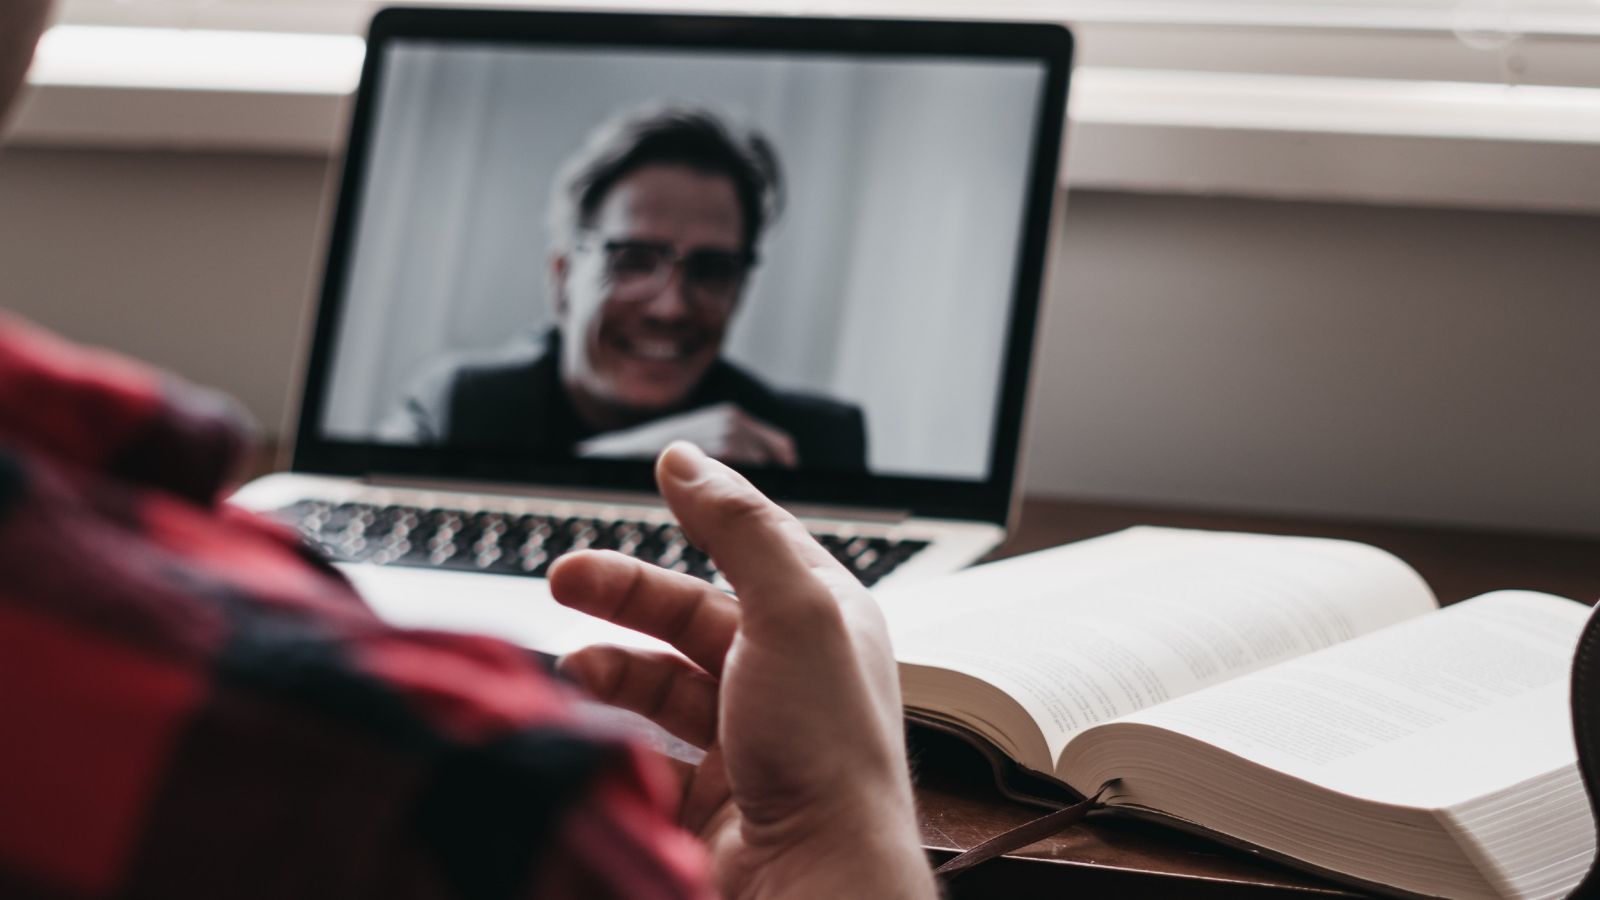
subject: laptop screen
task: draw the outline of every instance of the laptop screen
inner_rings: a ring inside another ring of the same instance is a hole
[[[1039,281],[1037,247],[1040,140],[1050,111],[1051,59],[1023,54],[874,45],[857,34],[839,46],[750,46],[757,42],[674,40],[649,41],[561,40],[559,28],[534,29],[524,40],[403,28],[372,42],[312,368],[302,442],[356,448],[465,476],[516,460],[520,472],[611,482],[679,437],[776,484],[847,484],[868,478],[990,486],[1015,459],[1019,414],[1004,409],[1031,329]],[[915,23],[878,23],[892,32]]]

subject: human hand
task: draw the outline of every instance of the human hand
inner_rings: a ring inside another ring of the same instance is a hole
[[[577,448],[578,455],[585,457],[654,457],[675,440],[683,440],[695,445],[714,458],[729,462],[795,468],[799,461],[793,438],[781,429],[755,418],[733,403],[726,402],[655,420],[627,429],[605,433],[580,443]]]
[[[684,781],[682,823],[705,841],[724,898],[932,898],[937,893],[920,842],[906,760],[898,679],[883,618],[871,595],[792,516],[766,499],[738,474],[680,442],[658,459],[656,479],[689,539],[709,553],[738,593],[738,601],[704,582],[611,552],[581,552],[562,557],[550,571],[550,587],[560,603],[665,640],[685,655],[603,646],[588,647],[563,658],[562,669],[602,700],[647,716],[678,737],[708,750],[699,767],[678,766]]]

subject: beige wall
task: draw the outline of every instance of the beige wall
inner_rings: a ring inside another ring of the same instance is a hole
[[[1600,218],[1101,194],[1071,198],[1061,267],[1052,302],[1030,448],[1029,483],[1033,490],[1252,508],[1600,532]]]
[[[1600,370],[1594,350],[1600,326],[1600,218],[1082,192],[1071,197],[1045,329],[1029,446],[1027,488],[1035,493],[1600,533]],[[0,303],[81,340],[108,344],[233,392],[273,430],[282,421],[314,257],[326,162],[312,158],[11,150],[0,163]]]
[[[108,345],[172,369],[193,380],[222,387],[237,396],[272,431],[281,425],[302,314],[307,302],[326,161],[309,158],[37,151],[10,149],[0,159],[0,305],[84,341]]]

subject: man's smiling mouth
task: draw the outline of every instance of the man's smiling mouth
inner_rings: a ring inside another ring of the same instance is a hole
[[[679,340],[635,337],[629,338],[620,337],[614,342],[615,346],[625,354],[645,361],[666,363],[683,361],[695,354],[701,347],[702,342],[690,339]]]

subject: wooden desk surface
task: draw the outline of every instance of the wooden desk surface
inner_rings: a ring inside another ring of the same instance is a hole
[[[1415,567],[1445,605],[1499,588],[1533,588],[1593,603],[1600,598],[1600,539],[1548,537],[1522,534],[1200,512],[1054,500],[1029,500],[1023,505],[1021,527],[995,556],[1013,555],[1108,533],[1139,524],[1350,538],[1389,550]],[[1101,818],[963,874],[951,886],[951,897],[1090,897],[1120,891],[1135,897],[1360,897],[1331,883],[1152,825]],[[953,739],[918,732],[912,739],[925,844],[939,861],[1040,814],[1037,809],[1006,800],[995,791],[983,758]]]

